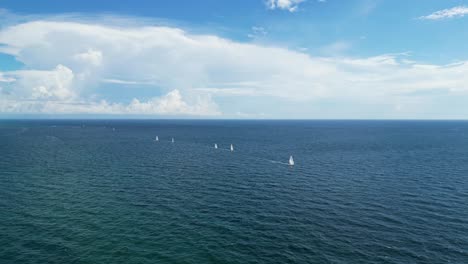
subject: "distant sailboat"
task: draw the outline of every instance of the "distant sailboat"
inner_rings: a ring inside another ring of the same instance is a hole
[[[174,143],[174,138],[172,138],[172,143]]]
[[[218,146],[215,142],[214,147],[216,149],[218,149]]]
[[[289,159],[289,164],[290,166],[294,166],[295,165],[294,160],[292,154]]]
[[[231,152],[234,151],[234,148],[232,144],[230,146],[230,150]]]
[[[155,138],[155,141],[159,141],[159,139],[157,135]]]

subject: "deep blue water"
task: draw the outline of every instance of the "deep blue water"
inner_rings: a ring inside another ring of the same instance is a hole
[[[0,263],[334,263],[468,263],[468,122],[454,121],[165,121],[48,121],[0,121]],[[285,165],[290,155],[294,155],[296,166],[292,167]],[[232,142],[236,150],[232,153],[226,150]],[[152,142],[157,134],[160,142]],[[175,144],[169,142],[171,137],[175,138]],[[221,149],[212,148],[215,142]]]

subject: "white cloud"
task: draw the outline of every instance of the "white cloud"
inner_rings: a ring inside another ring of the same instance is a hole
[[[468,62],[444,65],[422,64],[404,59],[395,53],[371,57],[355,58],[338,56],[328,57],[316,57],[294,50],[257,44],[237,42],[212,35],[192,34],[175,27],[110,26],[97,20],[92,23],[66,21],[32,21],[0,29],[0,49],[14,56],[31,70],[1,72],[2,89],[0,93],[0,112],[84,113],[153,114],[189,115],[218,115],[222,113],[282,111],[287,112],[289,107],[296,109],[296,104],[311,105],[321,100],[363,105],[391,105],[391,109],[398,109],[401,114],[410,114],[408,104],[417,101],[421,109],[432,109],[431,100],[426,100],[425,94],[435,90],[442,91],[447,96],[468,95]],[[132,86],[120,94],[124,99],[112,100],[114,93],[120,93],[125,86]],[[307,107],[301,107],[303,117],[318,117],[309,115]],[[107,84],[106,89],[100,87]]]
[[[266,3],[266,4],[268,8],[273,10],[276,9],[288,10],[290,12],[294,12],[298,10],[298,7],[300,3],[305,2],[305,0],[267,0]]]
[[[16,79],[11,77],[5,77],[3,73],[0,73],[0,82],[8,83],[16,81]]]
[[[178,90],[173,90],[164,96],[160,98],[154,98],[146,102],[141,102],[137,99],[133,99],[131,103],[125,109],[127,113],[147,113],[170,114],[183,114],[206,115],[220,115],[216,105],[211,101],[211,97],[198,97],[195,104],[189,105],[183,100],[181,95]]]
[[[13,100],[5,98],[0,98],[0,112],[7,113],[20,113],[69,114],[116,114],[161,115],[189,115],[212,116],[220,115],[217,105],[212,102],[210,97],[198,97],[196,103],[192,105],[186,103],[178,90],[174,90],[161,97],[155,97],[145,101],[141,101],[135,98],[127,105],[120,103],[110,103],[105,100],[97,101],[87,101],[79,100],[61,101],[21,100]]]
[[[118,84],[127,85],[153,85],[156,83],[141,81],[137,81],[123,80],[110,78],[108,79],[102,79],[101,82],[104,83]]]
[[[94,66],[98,66],[101,65],[103,56],[101,51],[90,49],[88,51],[81,53],[76,54],[73,56],[75,60],[89,64]]]
[[[5,74],[10,82],[15,88],[11,93],[18,98],[54,100],[66,100],[74,98],[76,95],[72,87],[74,76],[72,70],[62,65],[57,65],[54,69],[49,71],[43,70],[27,70],[8,72]]]
[[[466,15],[468,15],[468,7],[464,6],[459,6],[448,9],[445,9],[437,11],[429,15],[425,16],[421,16],[420,19],[429,20],[438,20],[451,18],[458,17],[462,17]]]

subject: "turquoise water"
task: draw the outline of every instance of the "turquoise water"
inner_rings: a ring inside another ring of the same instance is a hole
[[[0,121],[0,263],[468,263],[468,122],[415,121],[125,121]],[[294,156],[296,167],[286,166],[290,154]],[[234,153],[227,150],[231,142],[235,148]],[[157,134],[160,142],[152,141]]]

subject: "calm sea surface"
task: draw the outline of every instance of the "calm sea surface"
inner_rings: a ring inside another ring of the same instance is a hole
[[[0,121],[0,263],[320,263],[468,263],[468,122],[444,121],[146,121],[48,121]],[[296,167],[285,165],[290,155],[294,156]],[[235,152],[227,151],[232,142]],[[152,141],[157,134],[160,142]],[[216,142],[220,149],[212,148]]]

